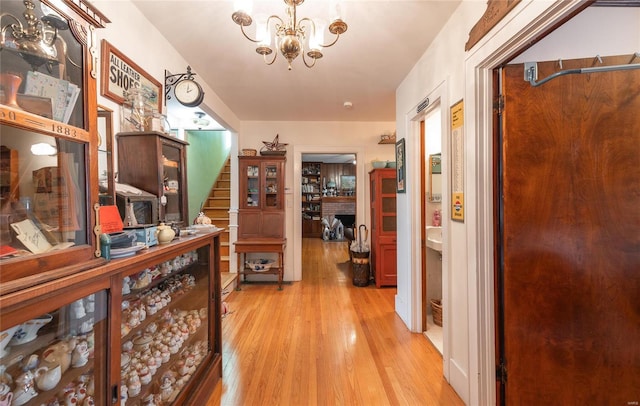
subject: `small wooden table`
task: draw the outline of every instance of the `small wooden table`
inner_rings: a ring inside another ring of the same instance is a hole
[[[283,275],[284,269],[284,250],[286,246],[286,238],[282,239],[264,238],[257,238],[255,239],[248,239],[238,240],[234,243],[238,262],[238,275],[243,275],[242,280],[238,279],[237,290],[240,290],[240,285],[242,281],[246,281],[246,275],[251,274],[271,274],[278,275],[278,290],[282,290]],[[246,256],[247,253],[278,253],[278,266],[269,268],[268,270],[260,272],[256,272],[245,266]],[[244,259],[241,261],[241,254],[244,254]]]

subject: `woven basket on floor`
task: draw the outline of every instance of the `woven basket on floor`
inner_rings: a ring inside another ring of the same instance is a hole
[[[256,156],[257,154],[257,150],[255,149],[242,149],[240,155],[241,156]]]
[[[434,323],[439,326],[442,326],[442,305],[440,300],[432,299],[430,300],[433,318]]]

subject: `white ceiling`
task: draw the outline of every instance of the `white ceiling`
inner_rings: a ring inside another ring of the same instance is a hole
[[[311,69],[305,68],[300,55],[292,64],[290,72],[286,61],[280,54],[273,65],[267,66],[255,51],[255,45],[243,36],[238,25],[232,22],[233,0],[132,0],[136,5],[188,62],[199,80],[206,83],[240,120],[287,121],[395,121],[395,92],[397,88],[459,4],[460,0],[420,0],[416,1],[394,0],[342,0],[343,19],[348,25],[348,29],[334,46],[323,49],[324,57]],[[328,17],[330,0],[308,0],[297,8],[298,17]],[[254,13],[275,14],[285,17],[283,0],[254,1]],[[354,106],[349,110],[343,106],[349,100]],[[327,33],[325,43],[331,35]],[[193,109],[188,113],[193,117]]]

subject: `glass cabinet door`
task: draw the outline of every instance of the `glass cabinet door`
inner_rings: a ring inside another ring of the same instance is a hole
[[[31,311],[16,311],[3,314],[0,338],[0,403],[16,405],[91,404],[105,404],[107,400],[106,387],[108,318],[107,317],[108,290],[100,290],[58,308],[52,309],[25,320],[24,316]],[[46,302],[52,303],[62,299],[58,297]]]
[[[85,52],[84,46],[76,38],[70,26],[69,19],[44,3],[37,0],[7,1],[2,4],[0,48],[2,55],[0,62],[0,85],[2,89],[2,104],[15,112],[14,116],[19,120],[28,120],[29,115],[50,119],[60,124],[47,123],[48,129],[55,132],[57,128],[68,130],[67,125],[85,130],[88,129],[83,102],[85,98],[83,85]]]
[[[183,209],[182,205],[183,199],[183,190],[181,169],[183,166],[181,162],[181,150],[173,145],[162,143],[163,171],[163,192],[166,199],[166,204],[163,204],[164,216],[164,221],[169,222],[180,222],[186,220],[182,218]]]
[[[380,208],[381,222],[380,226],[382,234],[387,232],[396,233],[396,185],[395,178],[381,178],[381,201]]]
[[[184,391],[193,375],[211,354],[212,343],[210,305],[211,289],[209,245],[176,256],[124,277],[122,281],[120,375],[119,393],[122,405],[134,405],[145,404],[151,398],[157,404],[169,404],[186,396]]]
[[[88,207],[87,203],[89,199],[86,180],[87,144],[63,138],[54,138],[45,135],[8,126],[2,126],[2,144],[0,148],[0,267],[32,255],[47,255],[64,249],[89,243]]]
[[[103,16],[84,0],[71,1],[55,0],[48,1],[26,0],[22,1],[2,1],[0,20],[0,251],[0,281],[5,282],[72,265],[88,263],[95,258],[92,205],[97,202],[97,174],[87,173],[97,158],[96,137],[88,130],[95,128],[96,96],[87,92],[95,89],[95,78],[88,73],[96,68],[88,48],[96,46],[94,28],[104,26]]]
[[[277,209],[281,207],[280,184],[279,186],[280,172],[279,174],[280,164],[267,162],[263,165],[265,184],[264,183],[265,204],[265,208],[272,208]]]
[[[246,166],[246,187],[244,199],[242,203],[244,207],[260,207],[260,178],[259,176],[260,168],[259,164],[250,164]]]

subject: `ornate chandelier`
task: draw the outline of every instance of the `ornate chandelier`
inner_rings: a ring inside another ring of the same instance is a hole
[[[251,38],[245,31],[245,27],[250,26],[252,22],[250,1],[242,1],[238,0],[232,18],[235,23],[239,25],[244,36],[249,40],[258,44],[256,52],[262,55],[267,66],[273,64],[277,56],[277,51],[270,60],[267,56],[273,53],[272,43],[278,48],[289,64],[288,69],[292,70],[291,63],[301,52],[305,64],[309,69],[315,65],[316,60],[323,57],[321,49],[334,45],[342,34],[347,31],[348,25],[337,15],[328,27],[328,31],[336,37],[330,44],[322,44],[324,27],[320,24],[307,17],[297,20],[297,6],[302,4],[305,0],[284,0],[286,7],[286,21],[276,15],[269,16],[265,22],[257,22],[256,39]],[[305,42],[307,42],[308,50],[305,54]]]

